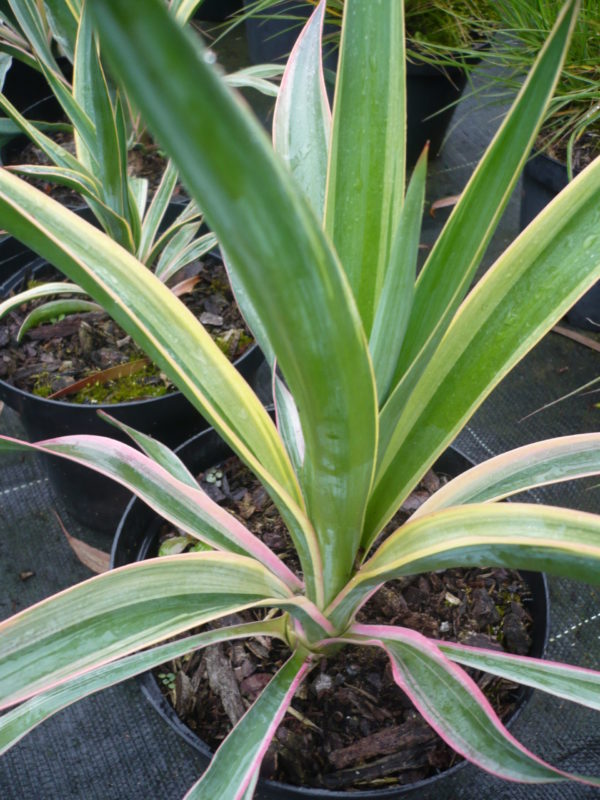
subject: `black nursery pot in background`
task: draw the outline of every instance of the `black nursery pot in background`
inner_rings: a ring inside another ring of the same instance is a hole
[[[270,781],[260,781],[255,794],[256,800],[387,800],[412,798],[416,800],[455,800],[455,783],[450,787],[445,779],[453,776],[468,763],[463,761],[448,770],[425,780],[407,785],[375,790],[345,792],[292,786]],[[164,520],[140,500],[134,498],[129,504],[117,529],[111,553],[111,568],[119,567],[145,558],[156,552],[159,537]],[[194,475],[220,463],[231,455],[231,451],[212,427],[192,438],[177,448],[176,452]],[[143,693],[160,715],[181,738],[203,756],[207,766],[212,754],[206,743],[180,720],[173,708],[163,695],[153,675],[147,672],[138,679]],[[547,584],[543,574],[522,571],[522,575],[531,589],[532,597],[526,608],[533,619],[531,656],[542,657],[546,647],[549,625]],[[454,449],[449,449],[440,458],[434,468],[446,474],[456,475],[473,465]],[[506,724],[513,723],[532,694],[532,689],[521,687],[515,710]]]
[[[158,397],[122,403],[87,405],[43,398],[19,389],[0,379],[0,399],[18,413],[30,442],[61,436],[79,434],[107,436],[131,444],[131,439],[97,415],[99,409],[120,421],[173,447],[185,439],[206,428],[208,424],[193,405],[178,391]],[[131,493],[117,483],[87,468],[60,458],[43,456],[49,479],[55,492],[64,502],[72,516],[86,526],[100,533],[112,536],[125,507],[131,498]],[[39,279],[49,278],[56,271],[40,258],[21,269],[0,288],[0,299],[21,288],[32,275]],[[257,371],[264,359],[259,348],[254,344],[235,362],[235,366],[251,385],[255,380]]]
[[[520,227],[522,231],[568,183],[567,166],[543,153],[536,153],[527,163],[523,171],[521,206],[520,211]],[[600,282],[598,282],[579,299],[566,315],[567,321],[574,326],[584,329],[600,332]]]
[[[198,20],[212,22],[223,22],[242,9],[242,0],[203,0],[203,1],[193,16]]]

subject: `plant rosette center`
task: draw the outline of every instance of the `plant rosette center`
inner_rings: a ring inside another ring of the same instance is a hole
[[[457,762],[457,756],[429,727],[393,678],[385,652],[379,648],[354,645],[343,629],[311,642],[299,622],[284,613],[286,642],[266,637],[215,645],[157,668],[154,676],[181,719],[215,750],[295,648],[312,654],[312,669],[297,692],[265,759],[261,776],[286,783],[338,790],[410,783],[445,771]],[[515,570],[477,568],[409,576],[389,582],[378,588],[356,614],[358,624],[402,626],[434,639],[462,642],[477,647],[523,654],[531,653],[533,621],[529,613],[531,590]],[[198,475],[200,486],[272,548],[299,574],[299,568],[284,524],[261,485],[235,457]],[[470,670],[501,718],[509,718],[524,695],[515,683]],[[430,471],[383,534],[406,521],[409,515],[447,479]],[[164,526],[160,535],[162,554],[191,546],[190,541]],[[248,610],[224,619],[222,625],[256,621],[262,613]]]

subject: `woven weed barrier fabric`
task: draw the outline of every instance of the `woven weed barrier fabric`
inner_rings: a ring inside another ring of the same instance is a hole
[[[176,736],[144,699],[135,680],[88,698],[48,720],[0,759],[0,799],[10,800],[180,800],[201,770],[199,755]],[[542,438],[594,430],[599,428],[600,410],[594,407],[594,397],[574,397],[524,420],[527,415],[594,377],[598,372],[598,353],[559,335],[549,334],[496,389],[457,440],[457,447],[475,463],[513,447]],[[0,470],[0,614],[4,617],[91,575],[75,558],[62,532],[56,513],[70,533],[108,551],[110,545],[72,521],[60,498],[53,496],[40,460],[30,455],[3,455]],[[512,727],[514,735],[538,754],[565,769],[600,775],[600,719],[597,714],[536,692]],[[600,660],[600,590],[551,577],[551,635],[547,657],[597,668]],[[432,165],[428,201],[459,193],[497,124],[499,111],[494,107],[474,110],[470,101],[460,108],[443,156]],[[576,800],[600,796],[600,791],[572,783],[537,787],[502,782],[467,765],[451,778],[418,795],[422,798],[466,800]],[[590,480],[538,491],[528,501],[559,504],[600,512],[600,489]],[[486,265],[517,235],[518,190],[512,199],[486,257]],[[6,408],[0,416],[0,433],[23,436],[17,416]],[[441,209],[435,218],[426,217],[423,242],[431,243],[448,213]]]

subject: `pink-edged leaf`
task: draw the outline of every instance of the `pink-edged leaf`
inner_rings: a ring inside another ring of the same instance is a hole
[[[600,711],[600,672],[568,664],[560,663],[468,646],[452,642],[435,642],[440,650],[452,661],[484,671],[546,692]]]
[[[534,487],[594,475],[600,473],[600,433],[585,433],[576,435],[560,437],[523,446],[488,460],[468,470],[450,481],[434,494],[416,512],[411,519],[452,506],[494,501]]]
[[[35,697],[0,716],[0,755],[10,748],[35,727],[63,708],[91,694],[137,675],[161,664],[217,642],[262,635],[284,639],[283,616],[274,619],[236,626],[229,626],[182,638],[124,658],[98,668]]]
[[[0,709],[10,706],[112,661],[228,614],[256,606],[288,608],[293,612],[297,602],[288,587],[255,560],[233,554],[210,551],[150,559],[120,568],[92,578],[41,602],[0,623]],[[310,610],[302,597],[302,617]]]
[[[326,0],[321,0],[299,36],[292,50],[285,69],[274,111],[273,140],[275,149],[285,160],[297,181],[309,200],[318,217],[322,218],[324,206],[331,123],[331,114],[326,90],[321,57],[323,24],[326,8]]]
[[[176,479],[195,489],[198,489],[198,482],[181,460],[173,451],[161,442],[148,435],[138,431],[103,411],[99,410],[97,414],[110,424],[127,434],[147,456],[165,469]]]
[[[0,450],[34,450],[63,457],[93,469],[100,473],[116,480],[139,497],[158,513],[177,527],[215,548],[253,556],[293,589],[299,589],[303,584],[278,557],[240,522],[216,503],[199,487],[194,488],[178,479],[161,466],[134,448],[110,438],[91,436],[68,436],[31,444],[7,437],[0,437]]]
[[[406,693],[424,718],[445,741],[460,754],[486,771],[505,779],[531,783],[559,782],[570,779],[600,787],[600,778],[572,774],[556,769],[529,751],[515,739],[503,725],[479,687],[465,672],[443,655],[434,643],[415,631],[407,629],[357,624],[351,627],[352,641],[384,648],[389,656],[394,680]]]
[[[249,785],[254,778],[264,755],[298,687],[311,667],[310,657],[304,652],[296,651],[276,674],[216,752],[206,772],[185,796],[185,800],[214,800],[221,797],[230,800],[243,800]]]

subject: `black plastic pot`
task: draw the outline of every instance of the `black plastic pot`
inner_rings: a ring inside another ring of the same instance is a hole
[[[55,122],[63,116],[62,107],[51,91],[43,73],[25,64],[17,58],[13,58],[12,64],[6,75],[2,91],[8,99],[23,115],[32,120],[51,122]],[[66,58],[59,58],[58,63],[64,74],[70,77],[72,70],[70,63]]]
[[[181,392],[174,392],[161,397],[114,404],[83,405],[43,398],[18,389],[0,379],[0,398],[19,414],[30,442],[72,434],[88,434],[108,436],[131,444],[131,440],[99,417],[97,411],[101,409],[122,422],[159,440],[171,447],[207,427],[207,422]],[[89,469],[56,457],[44,457],[48,476],[57,495],[63,499],[72,516],[93,530],[112,536],[131,494],[117,483]],[[21,286],[32,274],[38,279],[47,279],[56,273],[54,269],[40,258],[21,269],[6,282],[0,291],[0,297]],[[234,364],[248,382],[252,383],[264,359],[259,348],[254,344]]]
[[[242,9],[242,0],[204,0],[193,16],[201,21],[218,22],[223,22]]]
[[[567,166],[543,153],[536,153],[526,164],[523,172],[520,214],[520,227],[522,231],[542,210],[568,183]],[[600,282],[598,282],[579,299],[566,315],[568,322],[577,327],[589,330],[600,331]]]
[[[256,800],[390,800],[394,798],[414,798],[418,800],[454,800],[456,790],[446,788],[444,779],[453,775],[468,763],[463,761],[448,770],[426,780],[404,786],[377,790],[344,792],[297,787],[270,781],[261,781],[255,794]],[[156,551],[159,534],[164,521],[141,500],[134,498],[129,504],[118,527],[111,553],[111,568],[119,567],[147,557]],[[176,451],[193,474],[218,464],[230,455],[231,451],[213,429],[208,429],[181,445]],[[181,721],[170,704],[165,698],[152,674],[146,673],[138,678],[143,693],[155,709],[180,737],[205,757],[207,766],[212,754],[205,742]],[[521,571],[533,594],[527,609],[534,620],[531,655],[540,658],[545,650],[549,633],[548,590],[544,574]],[[448,449],[434,467],[445,474],[457,475],[473,465],[456,450]],[[508,726],[513,723],[532,693],[532,689],[521,687],[516,709],[508,721]]]
[[[458,67],[450,67],[442,71],[428,64],[420,64],[407,62],[407,164],[414,164],[418,158],[427,142],[429,142],[429,157],[434,158],[438,156],[445,140],[456,105],[466,85],[467,77],[465,70]]]

